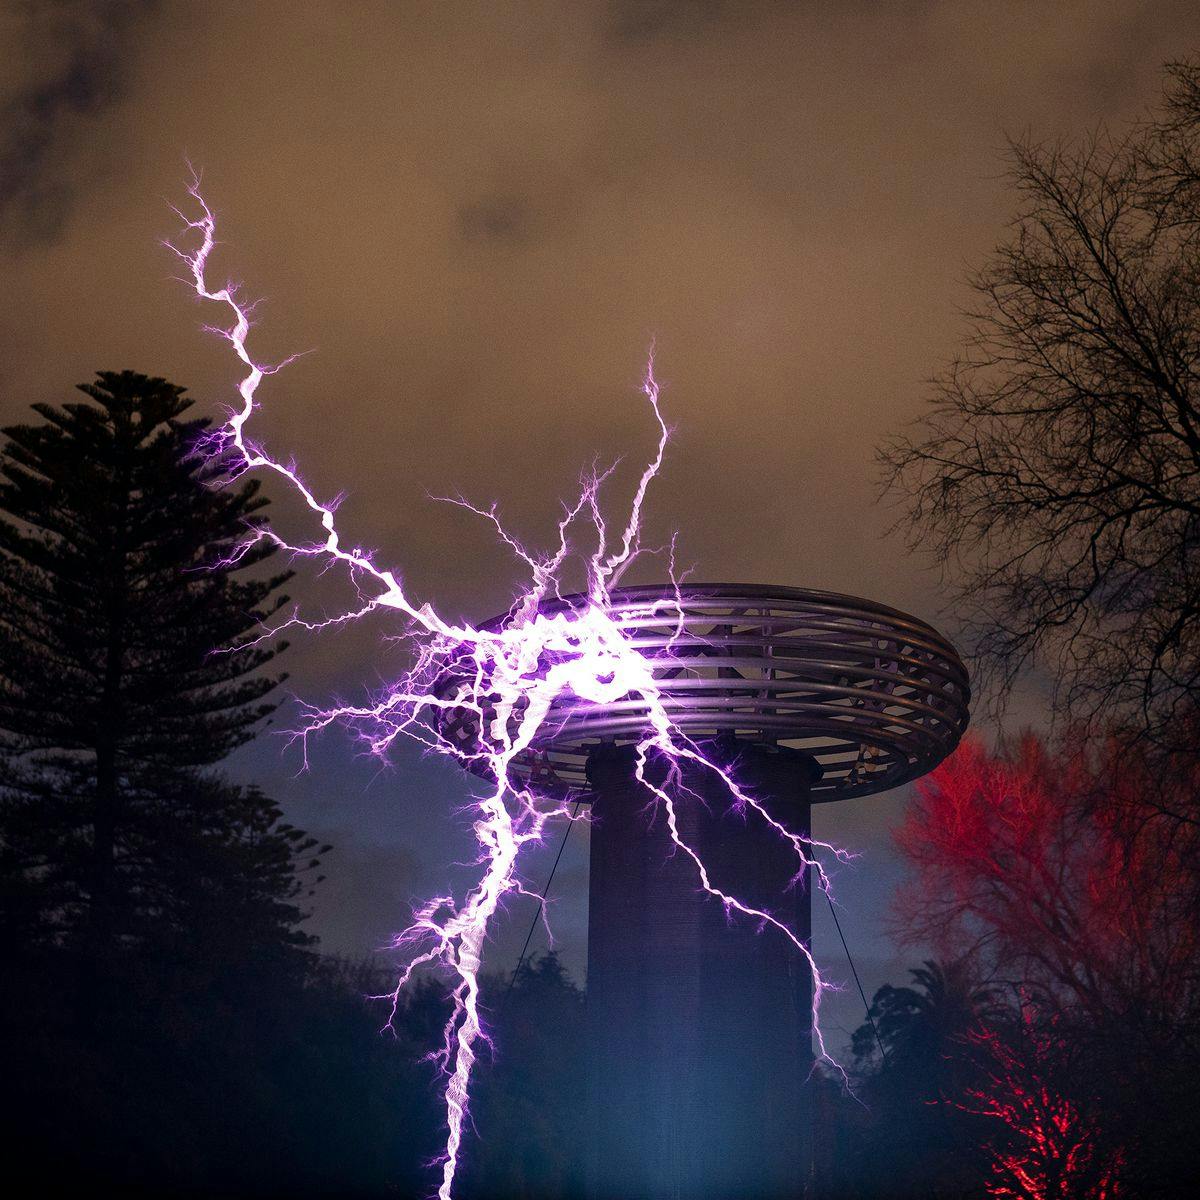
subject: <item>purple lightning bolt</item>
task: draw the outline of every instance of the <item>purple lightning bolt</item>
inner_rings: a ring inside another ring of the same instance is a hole
[[[461,904],[451,896],[434,897],[415,911],[410,925],[392,941],[407,961],[390,999],[392,1020],[405,985],[421,966],[441,966],[451,978],[453,1006],[436,1059],[445,1077],[446,1136],[438,1197],[451,1200],[478,1041],[488,1039],[479,1012],[479,972],[492,919],[506,895],[524,891],[516,871],[523,848],[541,841],[550,822],[572,819],[565,802],[540,793],[534,781],[517,770],[549,723],[555,700],[606,705],[634,695],[647,707],[647,727],[636,749],[637,776],[662,804],[672,840],[694,865],[700,885],[727,910],[786,937],[809,962],[814,982],[813,1022],[820,1058],[842,1071],[827,1053],[819,1023],[820,1002],[827,988],[808,947],[781,920],[721,889],[679,831],[676,812],[684,765],[718,776],[736,810],[754,809],[796,853],[796,883],[810,866],[826,893],[831,884],[816,851],[846,861],[847,853],[788,830],[671,721],[653,675],[652,663],[631,645],[624,627],[672,611],[684,620],[671,545],[668,556],[675,600],[648,602],[642,611],[613,612],[609,593],[642,553],[641,524],[644,500],[661,467],[669,439],[651,355],[641,389],[658,429],[657,450],[642,473],[622,531],[611,541],[598,496],[611,470],[586,474],[577,501],[563,508],[554,553],[537,557],[507,532],[493,509],[453,500],[488,521],[529,572],[529,583],[500,627],[480,629],[444,621],[430,604],[411,601],[395,572],[378,565],[370,552],[344,544],[335,519],[336,502],[321,503],[295,468],[251,440],[247,431],[261,381],[292,361],[269,366],[257,363],[246,348],[253,308],[230,282],[216,289],[208,281],[209,260],[215,244],[215,219],[194,176],[188,191],[200,214],[193,218],[176,210],[191,248],[166,243],[188,267],[188,283],[202,299],[225,306],[231,323],[207,328],[226,340],[247,371],[238,386],[239,399],[206,448],[227,467],[230,479],[252,470],[273,473],[304,502],[323,531],[309,543],[291,543],[267,526],[254,530],[232,556],[234,563],[259,541],[268,540],[291,554],[342,568],[356,591],[357,604],[336,616],[310,621],[299,613],[259,634],[256,643],[293,627],[316,630],[347,623],[384,608],[400,613],[414,652],[414,667],[363,705],[307,710],[299,740],[335,724],[346,726],[382,757],[401,735],[460,761],[495,784],[471,808],[481,877]],[[580,556],[586,569],[586,603],[567,611],[543,612],[543,600],[561,597],[560,574],[575,552],[575,527],[585,528],[592,548]],[[478,722],[478,737],[466,745],[447,734],[445,716],[467,712]],[[674,766],[665,782],[657,785],[643,773],[652,752]],[[445,688],[447,662],[454,663],[453,686]]]

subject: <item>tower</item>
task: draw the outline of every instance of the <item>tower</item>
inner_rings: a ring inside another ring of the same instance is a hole
[[[588,976],[588,1184],[591,1200],[788,1200],[803,1194],[811,1155],[812,977],[806,957],[776,928],[758,930],[701,888],[695,863],[674,844],[655,794],[638,775],[636,746],[646,735],[648,708],[638,695],[602,705],[566,698],[555,706],[535,749],[537,785],[569,791],[591,803]],[[951,753],[968,723],[968,676],[953,647],[932,626],[867,600],[809,590],[749,585],[689,585],[684,589],[645,587],[614,590],[607,610],[631,645],[647,660],[670,721],[789,832],[808,837],[812,805],[883,791],[918,778]],[[799,873],[795,850],[759,812],[737,812],[721,777],[695,764],[676,771],[651,756],[642,777],[669,791],[682,839],[698,851],[716,886],[775,916],[806,946],[811,936],[811,869]],[[584,597],[564,597],[538,610],[548,615],[586,607]]]

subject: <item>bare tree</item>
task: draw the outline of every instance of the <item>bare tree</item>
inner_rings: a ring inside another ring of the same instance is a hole
[[[970,628],[980,674],[1001,701],[1020,672],[1036,663],[1052,672],[1059,708],[1079,718],[1116,718],[1166,748],[1194,745],[1200,706],[1200,63],[1168,66],[1162,107],[1120,138],[1103,131],[1073,144],[1011,143],[1009,177],[1021,203],[1010,233],[971,282],[977,298],[965,346],[935,384],[932,412],[880,451],[889,487],[909,502],[905,524],[912,546],[930,551],[956,586],[956,599]]]

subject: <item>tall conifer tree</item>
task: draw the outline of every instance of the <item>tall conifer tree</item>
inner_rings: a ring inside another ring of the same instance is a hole
[[[223,482],[195,448],[208,422],[187,418],[183,387],[127,371],[99,373],[96,382],[79,386],[89,400],[60,406],[34,405],[42,423],[10,426],[0,456],[0,741],[4,782],[0,800],[0,925],[18,945],[72,945],[96,961],[163,936],[188,921],[187,896],[255,895],[278,936],[297,941],[298,858],[312,850],[313,842],[278,822],[278,809],[258,792],[225,784],[206,770],[248,739],[275,707],[268,696],[281,679],[262,671],[281,647],[258,646],[226,654],[287,600],[277,592],[288,576],[258,570],[273,548],[265,541],[229,565],[228,555],[261,519],[265,500],[255,482]]]

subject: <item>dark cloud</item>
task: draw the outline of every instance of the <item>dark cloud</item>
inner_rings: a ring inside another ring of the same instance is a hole
[[[0,94],[0,242],[9,249],[54,240],[60,236],[81,186],[70,155],[71,145],[83,136],[89,122],[122,97],[133,66],[133,29],[159,6],[146,0],[30,0],[11,9],[4,20],[8,53],[22,61],[6,94]]]
[[[500,195],[487,197],[463,206],[458,210],[458,223],[465,239],[473,242],[521,243],[532,234],[534,215],[530,204],[525,197]]]
[[[634,43],[690,36],[708,32],[731,14],[744,21],[752,4],[730,4],[724,0],[612,0],[607,25],[608,36],[617,43]]]

